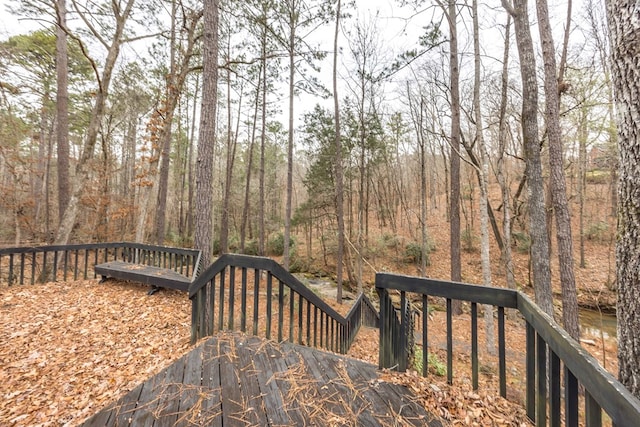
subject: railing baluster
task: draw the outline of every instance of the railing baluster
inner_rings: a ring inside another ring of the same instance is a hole
[[[535,407],[536,403],[535,386],[535,376],[536,372],[535,363],[535,358],[536,354],[535,349],[535,330],[529,322],[526,322],[526,407],[527,415],[534,423],[536,420],[536,412]]]
[[[473,390],[478,390],[478,336],[477,303],[472,302],[471,307],[471,353],[472,375],[472,384]]]
[[[43,255],[43,261],[42,272],[40,275],[40,283],[44,283],[46,282],[47,268],[47,256],[48,252],[44,250]]]
[[[35,283],[36,272],[37,254],[34,250],[32,253],[31,272],[31,277],[30,282],[31,280],[31,285],[34,285]]]
[[[79,259],[79,251],[76,249],[74,252],[74,281],[78,279],[78,275]]]
[[[230,265],[229,292],[229,316],[227,329],[234,330],[234,317],[235,313],[234,309],[235,301],[235,267]]]
[[[213,276],[208,283],[209,293],[209,302],[206,311],[208,316],[207,321],[208,326],[207,328],[209,333],[213,334],[214,331],[215,303],[216,276]],[[224,269],[221,274],[222,278],[224,275]]]
[[[546,344],[543,338],[538,334],[536,334],[537,339],[536,346],[536,350],[537,356],[536,360],[537,366],[537,393],[536,406],[537,410],[536,421],[536,426],[546,426],[547,388],[547,359]]]
[[[407,366],[408,354],[407,348],[408,344],[408,319],[410,315],[410,310],[407,303],[406,292],[401,291],[400,296],[400,332],[399,351],[398,370],[402,372],[406,371]]]
[[[58,253],[57,249],[54,253],[53,269],[52,274],[52,281],[55,282],[57,281],[57,272],[59,260]]]
[[[9,286],[13,285],[14,277],[14,272],[13,274],[14,268],[14,255],[13,253],[9,255],[9,263],[8,282]]]
[[[25,254],[23,253],[21,253],[20,260],[20,285],[23,285],[24,283],[24,278],[25,258]]]
[[[302,344],[303,328],[303,299],[301,294],[298,294],[298,344]]]
[[[283,342],[283,318],[284,294],[283,296],[284,291],[284,287],[282,281],[278,279],[278,332],[277,336],[278,338],[278,342]]]
[[[588,391],[585,391],[585,415],[586,427],[602,427],[602,413],[601,408],[595,400]]]
[[[311,315],[310,317],[311,311],[311,304],[307,299],[306,302],[306,345],[310,347],[311,320]]]
[[[446,312],[447,346],[447,381],[449,385],[453,384],[453,347],[452,314],[452,302],[451,298],[446,298]]]
[[[504,307],[500,306],[498,308],[498,340],[499,362],[499,370],[500,392],[501,397],[506,398],[506,345],[505,322],[505,311]]]
[[[579,393],[578,388],[578,381],[571,371],[565,366],[564,368],[565,390],[565,421],[566,427],[578,427],[578,397]]]
[[[219,324],[217,329],[221,331],[224,330],[224,308],[225,292],[225,288],[226,272],[227,268],[224,268],[221,272],[219,281],[220,285],[219,298],[219,314],[218,322]]]
[[[293,337],[294,327],[294,293],[292,289],[288,288],[289,290],[289,342],[293,343],[294,341]]]
[[[426,377],[428,372],[428,314],[428,298],[424,293],[422,296],[422,344],[423,348],[422,357],[422,375]]]
[[[65,250],[62,252],[64,257],[63,266],[63,281],[67,282],[65,281],[67,280],[68,260],[68,250]]]
[[[267,303],[266,312],[266,338],[270,340],[271,334],[271,328],[272,306],[272,276],[271,272],[267,272],[267,292],[266,299],[267,297],[266,305]]]
[[[242,266],[241,273],[241,281],[242,285],[241,292],[241,331],[244,332],[246,331],[246,321],[247,299],[247,268]]]
[[[261,271],[257,269],[254,269],[254,296],[253,319],[253,335],[257,335],[258,333],[259,306],[259,297],[260,279]]]
[[[561,421],[561,403],[560,380],[561,378],[560,373],[561,369],[559,357],[551,350],[549,352],[549,398],[550,424],[551,427],[560,427]]]

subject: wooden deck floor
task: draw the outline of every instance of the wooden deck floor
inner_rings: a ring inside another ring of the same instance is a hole
[[[405,387],[384,382],[379,379],[377,367],[364,362],[288,343],[279,344],[259,338],[232,334],[225,334],[209,339],[160,373],[140,385],[116,402],[85,421],[83,426],[307,426],[389,426],[416,425],[443,426],[442,422],[418,405]]]

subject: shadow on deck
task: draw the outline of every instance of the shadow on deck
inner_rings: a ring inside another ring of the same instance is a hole
[[[120,399],[84,422],[83,426],[256,426],[325,425],[329,426],[358,425],[377,426],[398,425],[443,426],[442,422],[419,405],[405,387],[381,381],[376,366],[357,360],[289,343],[278,344],[261,338],[232,334],[220,334],[205,341],[161,372],[137,387]]]

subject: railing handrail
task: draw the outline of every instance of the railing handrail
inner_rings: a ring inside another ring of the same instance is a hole
[[[573,375],[585,388],[598,405],[617,423],[623,422],[627,425],[640,425],[640,401],[630,392],[589,353],[560,326],[555,320],[545,313],[525,294],[521,291],[409,276],[384,273],[377,273],[375,287],[381,290],[394,290],[432,296],[444,297],[450,300],[461,300],[479,304],[488,304],[500,307],[517,309],[526,321]]]
[[[190,286],[189,291],[189,298],[193,299],[198,292],[215,276],[223,271],[227,266],[231,266],[243,268],[252,268],[267,271],[277,279],[307,300],[323,311],[331,318],[343,326],[347,325],[347,320],[301,282],[283,267],[271,258],[237,254],[223,254],[203,272],[198,277]]]
[[[518,300],[518,291],[509,289],[483,286],[470,284],[459,282],[455,282],[395,274],[385,273],[378,273],[376,276],[376,287],[423,294],[433,296],[449,298],[475,302],[481,304],[487,304],[509,308],[517,308]],[[452,294],[451,289],[452,285],[456,287],[455,294]]]
[[[544,312],[525,294],[516,290],[518,299],[518,310],[571,372],[585,387],[600,406],[615,420],[634,420],[633,425],[640,425],[640,401],[622,384],[610,373],[602,367],[596,359],[565,331],[557,322]]]
[[[36,257],[43,256],[45,265],[47,256],[53,254],[53,275],[61,266],[64,270],[66,280],[67,258],[59,264],[60,255],[67,255],[75,253],[75,264],[71,260],[71,268],[78,269],[78,252],[85,251],[84,262],[85,266],[84,277],[87,278],[88,252],[96,253],[91,263],[98,263],[98,252],[103,253],[102,261],[107,263],[108,259],[146,263],[151,262],[158,262],[160,267],[167,267],[177,272],[194,281],[201,270],[202,254],[200,250],[196,249],[120,241],[120,242],[87,243],[79,244],[30,246],[0,248],[0,266],[3,258],[8,257],[9,263],[10,285],[14,274],[19,275],[19,284],[23,284],[23,279],[28,272],[25,268],[26,256],[31,263],[31,283],[35,282],[34,276],[36,271]],[[45,281],[42,277],[38,282]],[[143,256],[140,260],[137,256]],[[182,268],[186,266],[186,271]]]
[[[98,243],[78,244],[56,245],[47,245],[20,247],[14,247],[0,248],[0,255],[16,254],[38,252],[48,252],[72,250],[113,248],[124,247],[128,247],[137,249],[162,250],[181,255],[190,255],[197,256],[199,261],[201,256],[201,251],[196,249],[184,248],[160,245],[152,245],[148,244],[122,241],[123,242],[112,242]]]

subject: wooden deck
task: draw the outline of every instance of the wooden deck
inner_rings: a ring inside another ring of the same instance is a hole
[[[206,341],[158,374],[135,388],[119,400],[85,421],[82,425],[87,426],[281,426],[301,425],[336,426],[354,425],[363,426],[389,426],[416,425],[443,426],[442,422],[419,405],[405,387],[384,382],[379,377],[376,366],[356,360],[288,343],[279,344],[259,338],[232,334],[221,334]]]
[[[137,282],[158,287],[164,287],[183,291],[187,291],[192,280],[170,269],[120,261],[113,261],[95,265],[94,270],[96,274],[101,275],[103,280],[109,277]]]

